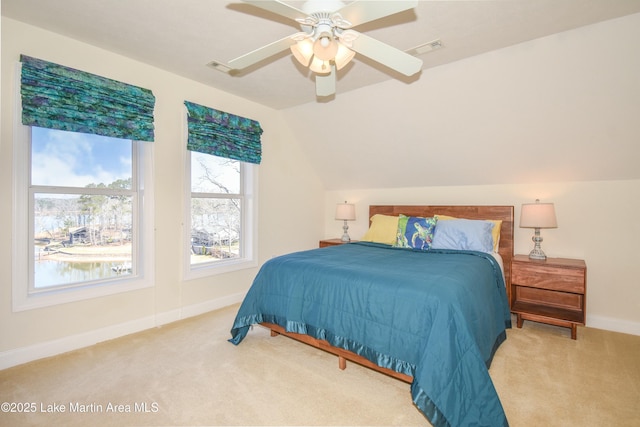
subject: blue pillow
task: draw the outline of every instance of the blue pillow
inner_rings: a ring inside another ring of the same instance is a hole
[[[431,217],[426,218],[420,217],[408,217],[400,214],[398,222],[398,230],[396,243],[394,246],[398,247],[411,248],[422,250],[430,250],[433,238],[433,232],[437,222],[437,218]]]
[[[493,223],[488,221],[480,220],[455,219],[453,220],[439,221],[436,226],[433,238],[432,249],[439,249],[470,250],[491,253],[493,250],[493,240],[492,235]]]

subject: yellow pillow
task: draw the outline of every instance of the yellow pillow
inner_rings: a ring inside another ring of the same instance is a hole
[[[392,245],[396,242],[396,238],[398,225],[398,218],[399,217],[379,214],[375,214],[371,219],[371,225],[370,227],[361,240],[366,241]]]
[[[494,224],[492,231],[492,236],[494,244],[493,248],[494,252],[498,252],[500,239],[500,235],[502,220],[487,220]]]
[[[493,247],[493,252],[498,252],[500,237],[500,235],[502,220],[485,220],[493,223],[492,233]],[[458,219],[458,218],[450,216],[442,215],[438,215],[434,215],[437,219],[439,221],[443,220],[447,220]]]

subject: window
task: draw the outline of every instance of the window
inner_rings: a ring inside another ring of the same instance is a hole
[[[151,199],[142,196],[150,187],[145,185],[144,171],[150,157],[143,143],[88,134],[24,126],[20,126],[14,169],[17,174],[17,201],[15,220],[26,222],[14,225],[16,252],[25,256],[16,256],[14,271],[16,284],[27,283],[14,291],[14,305],[16,309],[38,307],[132,289],[151,284],[145,278],[145,255],[151,266],[151,231],[147,212],[150,208]],[[149,246],[147,251],[142,251],[145,241]]]
[[[185,276],[191,278],[243,268],[255,266],[254,253],[254,199],[253,194],[255,170],[253,164],[193,151],[188,151],[189,200],[186,214],[185,239],[186,254],[185,265],[188,266]]]
[[[184,278],[188,279],[257,266],[256,255],[256,195],[257,165],[261,160],[261,140],[262,128],[257,121],[242,117],[190,102],[185,100],[186,112],[186,128],[187,144],[185,194],[189,195],[185,208],[184,235]]]
[[[22,55],[19,70],[21,84],[16,92],[16,110],[20,113],[14,128],[13,188],[14,193],[13,234],[13,306],[16,311],[46,306],[116,293],[152,285],[153,247],[153,197],[151,177],[152,145],[137,140],[153,141],[153,111],[155,99],[150,91],[66,67]]]
[[[31,182],[29,194],[33,231],[34,266],[33,281],[30,292],[38,292],[59,287],[79,286],[88,281],[114,278],[123,275],[135,274],[137,265],[133,262],[132,251],[134,245],[133,230],[134,207],[137,203],[137,182],[132,170],[133,142],[126,140],[33,127],[31,131]]]

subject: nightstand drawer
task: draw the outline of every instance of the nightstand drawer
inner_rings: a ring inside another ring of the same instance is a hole
[[[550,266],[525,264],[520,264],[512,272],[512,283],[517,285],[566,292],[583,294],[585,291],[585,284],[584,269],[578,269],[562,268]]]
[[[530,287],[517,286],[515,289],[515,297],[516,301],[527,303],[542,304],[549,306],[563,308],[569,310],[581,311],[584,306],[584,295],[577,293],[560,292]]]

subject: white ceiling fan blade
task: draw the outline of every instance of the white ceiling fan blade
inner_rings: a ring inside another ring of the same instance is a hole
[[[407,76],[415,74],[421,70],[423,63],[421,60],[402,51],[361,33],[349,30],[349,33],[354,33],[355,38],[352,42],[350,48],[358,53],[399,72]]]
[[[336,90],[336,74],[335,65],[331,65],[332,68],[330,73],[325,75],[321,74],[316,74],[316,96],[321,97],[329,96],[334,94]]]
[[[302,19],[308,17],[308,14],[292,6],[282,2],[278,0],[241,0],[244,2],[277,14],[294,20],[298,19]]]
[[[257,63],[263,60],[281,52],[287,49],[297,42],[290,36],[284,38],[262,47],[248,53],[230,61],[228,64],[233,70],[241,70]]]
[[[418,0],[408,1],[370,1],[356,0],[337,11],[343,18],[355,26],[416,7],[418,3]]]

